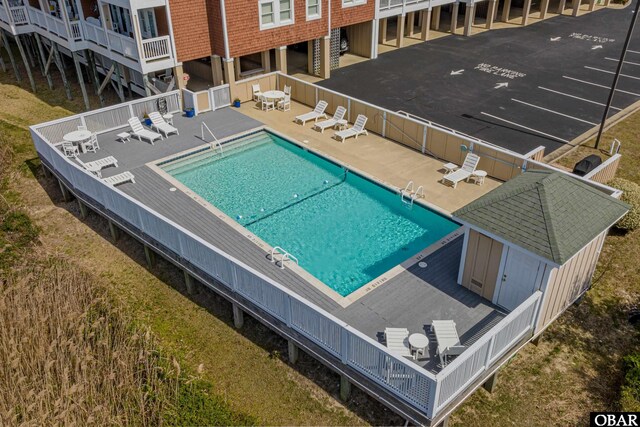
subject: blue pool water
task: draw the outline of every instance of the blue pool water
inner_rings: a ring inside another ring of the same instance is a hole
[[[409,208],[402,203],[399,195],[271,133],[262,131],[244,138],[225,148],[224,157],[207,150],[201,154],[163,164],[165,171],[273,247],[280,246],[298,258],[301,267],[344,297],[419,252],[459,227],[456,223],[437,213],[418,205]]]

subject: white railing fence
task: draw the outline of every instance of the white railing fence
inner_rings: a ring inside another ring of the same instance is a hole
[[[29,23],[26,9],[23,5],[19,7],[10,7],[9,9],[13,23],[16,25],[21,25]]]
[[[437,395],[436,412],[444,407],[463,391],[488,368],[502,356],[508,350],[527,335],[533,335],[537,314],[542,295],[541,291],[537,291],[524,302],[509,314],[447,366],[437,375],[439,389]]]
[[[143,60],[149,61],[171,57],[171,51],[170,36],[163,36],[155,38],[142,40]]]
[[[75,41],[79,41],[83,40],[83,35],[82,28],[81,24],[79,20],[77,20],[69,23],[69,24],[71,39]]]
[[[220,86],[216,86],[209,89],[210,97],[210,104],[213,110],[225,107],[231,105],[231,98],[230,89],[228,83]]]
[[[198,111],[197,98],[196,93],[191,91],[187,89],[182,89],[183,103],[185,110],[188,109],[193,109],[196,115],[200,112]]]
[[[62,120],[58,120],[38,127],[39,134],[42,134],[46,141],[53,143],[62,141],[65,134],[71,131],[76,130],[79,125],[87,126],[88,130],[98,133],[106,132],[128,126],[128,119],[133,116],[141,118],[147,113],[158,110],[158,104],[161,99],[165,99],[167,106],[167,111],[171,113],[175,113],[180,111],[180,105],[179,90],[144,98],[126,103],[91,111]]]
[[[108,42],[106,32],[104,29],[91,23],[87,21],[83,21],[84,34],[86,39],[87,40],[104,47],[108,47]]]
[[[144,112],[156,111],[160,97],[164,98],[169,112],[177,112],[180,108],[180,90],[146,98],[31,127],[33,140],[40,157],[53,167],[69,184],[71,190],[93,200],[110,216],[135,233],[141,233],[161,245],[160,250],[170,251],[197,268],[281,321],[372,381],[433,419],[444,406],[465,390],[467,386],[528,333],[532,332],[541,294],[537,292],[436,375],[405,359],[390,354],[387,348],[271,279],[218,249],[180,226],[82,169],[50,144],[61,141],[64,134],[84,124],[93,132],[101,133],[127,126],[127,119],[133,115],[141,117]],[[221,86],[207,91],[210,97],[224,103],[228,98],[228,87]],[[185,107],[197,108],[197,94],[184,89],[182,93]]]
[[[107,31],[108,42],[112,50],[117,52],[132,59],[137,60],[138,54],[135,40],[134,39],[117,33],[109,30]]]

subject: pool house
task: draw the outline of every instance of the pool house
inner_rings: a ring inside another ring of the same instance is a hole
[[[616,155],[583,178],[542,163],[543,147],[528,153],[512,152],[436,124],[387,110],[278,72],[230,86],[219,86],[199,93],[174,91],[32,126],[30,131],[45,171],[58,180],[64,199],[77,198],[82,216],[93,213],[105,218],[115,241],[123,231],[143,244],[150,268],[158,255],[183,271],[189,293],[204,285],[232,303],[236,327],[242,327],[244,314],[256,319],[289,341],[289,359],[294,364],[301,350],[341,375],[340,394],[345,399],[354,385],[409,421],[421,425],[440,425],[477,387],[492,383],[499,368],[527,343],[535,338],[588,288],[607,230],[628,211],[618,191],[600,182],[614,174],[620,157]],[[295,119],[310,112],[323,100],[325,120],[342,107],[347,128],[361,115],[367,118],[363,134],[341,142],[330,128],[322,132]],[[290,91],[290,108],[265,110],[253,98],[254,83],[263,91]],[[445,164],[462,165],[475,155],[478,173],[451,186],[443,178]],[[74,146],[67,139],[80,131],[91,135]],[[157,110],[160,122],[136,125]],[[235,96],[243,102],[238,109],[228,105]]]

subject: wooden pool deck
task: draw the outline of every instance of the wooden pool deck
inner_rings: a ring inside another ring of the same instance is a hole
[[[297,140],[307,140],[310,146],[375,177],[398,186],[404,186],[409,175],[424,177],[424,184],[441,176],[437,171],[442,163],[414,151],[373,135],[342,143],[331,139],[332,132],[319,133],[298,125],[290,126],[283,114],[295,115],[296,111],[291,113],[269,112],[264,116],[248,107],[239,110],[227,108],[192,118],[174,117],[174,123],[181,133],[152,145],[134,140],[126,144],[117,141],[116,131],[99,135],[100,150],[96,153],[80,155],[83,162],[112,155],[119,160],[119,167],[103,170],[104,177],[128,170],[135,175],[136,183],[118,186],[124,192],[222,250],[283,285],[369,336],[381,342],[385,327],[405,327],[411,332],[427,333],[432,320],[450,319],[455,321],[463,344],[471,344],[506,314],[479,296],[456,284],[458,269],[462,248],[462,237],[456,239],[426,257],[427,268],[410,267],[345,307],[314,285],[288,268],[282,270],[268,260],[266,251],[210,210],[182,191],[170,191],[172,184],[146,164],[204,144],[200,137],[200,125],[204,120],[219,139],[258,127],[264,124]],[[426,200],[439,206],[440,200],[448,200],[447,210],[463,205],[498,185],[496,181],[487,180],[487,184],[480,186],[461,182],[456,190],[437,183],[431,183],[436,190],[427,190]],[[435,372],[439,370],[435,357],[435,340],[431,338],[430,357],[416,362]],[[276,117],[285,118],[286,125],[279,125]]]

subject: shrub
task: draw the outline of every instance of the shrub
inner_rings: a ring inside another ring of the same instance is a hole
[[[621,400],[620,402],[622,411],[635,412],[640,411],[640,353],[629,355],[623,359],[624,365],[624,370],[625,374],[624,383],[621,389]]]
[[[623,191],[623,194],[621,200],[627,203],[631,206],[630,210],[625,217],[622,218],[615,226],[616,228],[627,231],[630,231],[640,227],[640,185],[628,180],[620,178],[616,178],[608,183],[608,184],[613,187]]]

